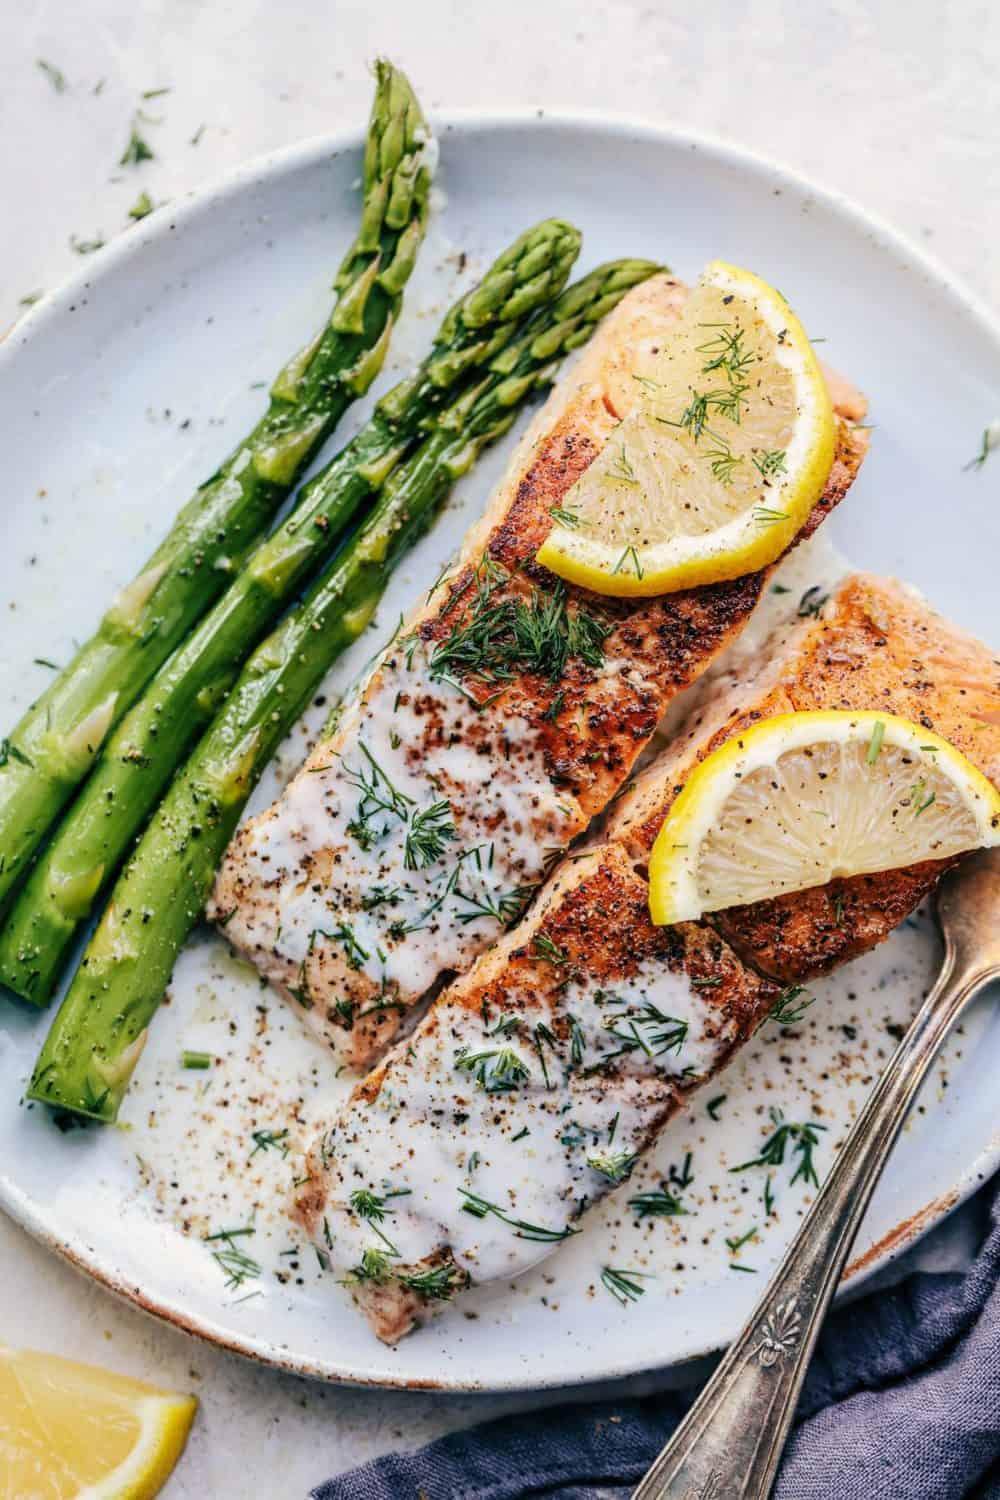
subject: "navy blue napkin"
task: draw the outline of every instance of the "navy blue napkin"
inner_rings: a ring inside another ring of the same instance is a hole
[[[972,1265],[965,1273],[916,1273],[893,1288],[858,1300],[829,1319],[807,1378],[796,1425],[774,1493],[779,1500],[1000,1500],[1000,1189],[995,1178],[984,1200],[987,1233]],[[503,1419],[439,1440],[411,1455],[392,1454],[324,1483],[312,1492],[313,1500],[544,1500],[626,1500],[694,1396],[671,1393],[640,1399],[572,1406]]]

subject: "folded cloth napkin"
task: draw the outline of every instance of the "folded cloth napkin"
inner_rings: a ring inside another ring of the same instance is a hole
[[[858,1300],[829,1319],[809,1371],[794,1430],[774,1494],[780,1500],[1000,1500],[1000,1178],[985,1189],[988,1230],[971,1267],[963,1274],[918,1272],[893,1288]],[[568,1407],[501,1419],[439,1440],[411,1455],[392,1454],[324,1483],[312,1492],[313,1500],[563,1500],[626,1500],[694,1397],[673,1393],[640,1399]]]

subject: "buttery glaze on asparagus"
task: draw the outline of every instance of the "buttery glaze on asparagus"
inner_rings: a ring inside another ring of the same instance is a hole
[[[429,133],[410,85],[400,71],[380,60],[365,154],[361,226],[336,278],[337,299],[330,320],[313,341],[286,364],[272,384],[268,411],[247,437],[196,492],[140,572],[119,594],[94,633],[0,745],[0,905],[6,900],[65,803],[89,771],[107,735],[154,674],[239,571],[258,538],[302,472],[352,402],[365,392],[381,368],[404,289],[424,233],[430,184]]]
[[[251,656],[230,696],[167,793],[116,884],[111,899],[49,1033],[30,1082],[29,1097],[99,1120],[114,1121],[180,948],[202,911],[220,858],[256,781],[332,661],[365,629],[396,563],[430,522],[456,477],[469,469],[482,447],[506,431],[532,390],[552,379],[560,356],[588,333],[595,318],[656,268],[643,261],[627,261],[602,267],[535,313],[490,363],[489,373],[435,419],[432,432],[419,449],[388,476],[372,514],[303,601]]]

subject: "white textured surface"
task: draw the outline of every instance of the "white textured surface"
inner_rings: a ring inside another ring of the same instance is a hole
[[[0,326],[17,316],[19,297],[56,284],[77,262],[68,238],[117,234],[143,188],[158,202],[208,181],[236,162],[308,135],[362,121],[371,89],[362,63],[383,48],[408,68],[426,106],[593,108],[641,114],[728,136],[845,190],[928,246],[993,306],[1000,304],[1000,264],[992,253],[1000,226],[1000,163],[995,150],[1000,114],[994,71],[1000,52],[1000,17],[984,4],[914,5],[907,0],[823,5],[756,0],[736,8],[728,0],[644,5],[632,0],[510,0],[500,8],[432,0],[382,0],[377,10],[367,3],[196,4],[194,0],[90,0],[85,8],[60,0],[29,0],[0,14],[0,119],[7,148],[0,163]],[[538,1403],[529,1399],[437,1398],[327,1389],[274,1375],[196,1344],[123,1307],[38,1249],[13,1227],[0,1222],[0,1326],[6,1339],[55,1349],[198,1392],[204,1403],[188,1456],[166,1491],[168,1500],[197,1496],[303,1496],[312,1482],[364,1458],[504,1409]],[[117,167],[138,94],[161,86],[173,91],[145,106],[163,122],[144,127],[157,159],[138,168]],[[61,67],[70,86],[59,95],[35,65],[40,56]]]

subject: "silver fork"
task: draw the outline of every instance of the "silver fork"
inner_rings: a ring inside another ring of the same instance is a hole
[[[633,1500],[764,1500],[770,1495],[813,1348],[871,1195],[912,1103],[943,1040],[962,1011],[990,980],[1000,976],[1000,849],[973,854],[942,880],[935,906],[946,946],[940,974],[853,1126],[827,1178],[753,1314],[698,1399],[634,1493]]]

